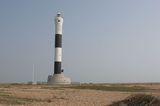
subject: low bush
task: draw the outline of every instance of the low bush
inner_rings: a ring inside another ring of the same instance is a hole
[[[123,100],[115,102],[114,102],[110,105],[108,106],[160,106],[160,99],[155,97],[151,95],[142,94],[138,94],[136,95],[132,95]]]

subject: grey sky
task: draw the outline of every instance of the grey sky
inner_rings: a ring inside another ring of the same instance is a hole
[[[160,82],[160,13],[160,0],[0,0],[0,82],[23,82],[32,80],[32,65],[35,64],[36,80],[46,81],[48,74],[53,74],[54,52],[54,17],[59,10],[62,13],[64,18],[63,43],[63,66],[66,76],[71,77],[73,81],[88,82]]]

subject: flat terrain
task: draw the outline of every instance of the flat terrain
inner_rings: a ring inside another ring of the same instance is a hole
[[[41,85],[33,85],[13,84],[1,84],[0,87],[0,106],[106,106],[110,104],[115,101],[121,100],[133,94],[137,94],[141,93],[146,94],[151,94],[158,97],[160,96],[160,84],[153,84],[149,83],[151,84],[85,84],[79,85],[61,86]]]

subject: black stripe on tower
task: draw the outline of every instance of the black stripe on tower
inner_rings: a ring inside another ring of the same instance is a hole
[[[60,74],[61,72],[61,62],[55,62],[54,65],[54,74]]]
[[[55,47],[62,47],[62,35],[60,34],[56,34],[55,37]]]

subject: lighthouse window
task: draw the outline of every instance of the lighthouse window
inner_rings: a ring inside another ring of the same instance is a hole
[[[60,22],[60,20],[57,21]]]

